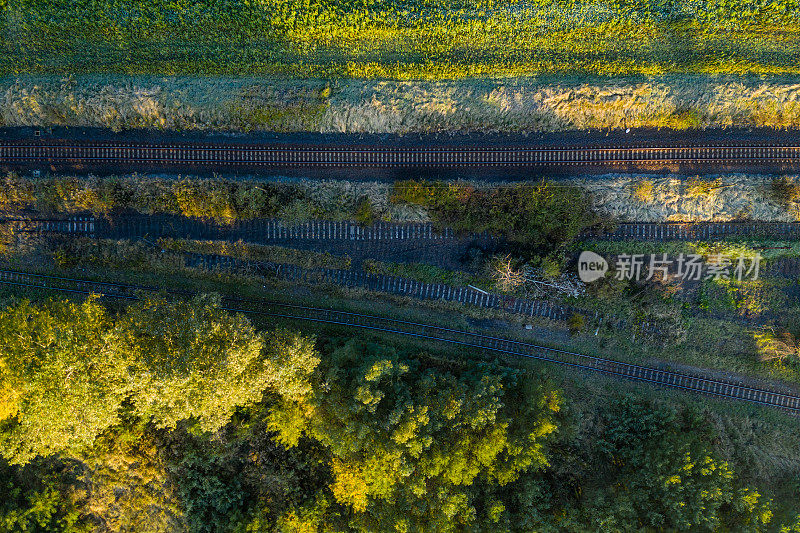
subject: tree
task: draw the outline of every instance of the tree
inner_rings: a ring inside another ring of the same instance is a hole
[[[329,488],[335,500],[354,512],[352,525],[369,530],[414,529],[444,531],[475,523],[476,512],[473,500],[473,484],[503,485],[516,479],[522,472],[547,465],[542,446],[545,438],[556,429],[551,417],[558,408],[558,397],[549,390],[528,386],[515,372],[489,372],[483,367],[456,375],[435,367],[423,367],[423,355],[405,356],[388,347],[352,339],[331,349],[330,362],[315,379],[313,391],[304,398],[283,398],[272,408],[271,427],[278,433],[277,438],[288,445],[295,445],[302,433],[322,444],[329,453],[333,480]]]
[[[580,231],[596,222],[598,217],[593,213],[590,200],[586,193],[579,188],[542,182],[535,185],[518,185],[493,188],[477,188],[459,183],[445,184],[434,182],[408,180],[395,183],[392,198],[392,202],[404,202],[425,206],[438,223],[456,230],[475,233],[486,232],[502,237],[517,245],[525,255],[543,257],[551,253],[560,251],[564,244],[569,242],[579,235]]]
[[[133,409],[136,414],[152,421],[158,427],[175,427],[178,421],[195,418],[203,430],[214,431],[226,423],[235,407],[259,401],[265,388],[273,381],[269,372],[271,368],[263,359],[266,343],[264,337],[255,330],[247,318],[240,314],[234,315],[221,309],[219,296],[204,295],[187,301],[169,301],[158,298],[152,298],[133,304],[116,328],[121,350],[131,356],[130,378]]]
[[[598,509],[611,506],[614,515],[624,523],[641,523],[648,527],[685,530],[692,528],[713,529],[719,524],[719,508],[731,500],[733,473],[726,462],[718,460],[699,437],[700,419],[690,416],[684,422],[685,431],[677,432],[676,414],[673,410],[653,404],[624,400],[614,404],[603,416],[604,431],[597,444],[604,470],[607,474],[609,491],[603,490],[593,495],[597,504],[586,507]]]
[[[92,444],[98,434],[117,421],[117,410],[127,394],[126,359],[115,349],[112,323],[103,307],[93,297],[82,303],[50,301],[38,306],[24,300],[0,311],[0,414],[0,451],[11,463],[24,463],[39,455],[44,456],[59,452],[72,453]]]
[[[220,308],[219,297],[205,296],[176,303],[155,297],[132,305],[115,323],[96,299],[90,298],[82,304],[52,301],[37,306],[23,301],[0,311],[0,452],[13,463],[24,463],[36,456],[57,453],[75,453],[92,444],[100,433],[118,422],[118,411],[129,398],[134,414],[153,421],[157,427],[173,427],[181,420],[196,418],[203,430],[215,430],[225,424],[236,407],[260,401],[264,390],[270,387],[288,399],[306,395],[311,388],[307,378],[319,362],[311,339],[286,331],[274,331],[269,343],[243,315],[230,314]]]
[[[87,497],[83,512],[99,530],[113,532],[146,531],[150,533],[181,531],[186,530],[184,516],[174,485],[170,483],[164,451],[158,438],[159,432],[148,431],[147,425],[133,418],[124,417],[121,424],[104,432],[96,441],[94,447],[81,456],[82,468],[80,479],[86,488]]]
[[[57,460],[37,460],[24,466],[11,466],[0,460],[0,528],[2,532],[65,532],[76,533],[90,530],[79,509],[81,491],[76,489],[72,468]]]
[[[660,530],[702,531],[727,530],[758,530],[772,518],[769,501],[752,489],[739,487],[733,472],[727,463],[719,459],[711,446],[713,435],[702,415],[691,409],[681,411],[662,405],[629,397],[623,397],[609,403],[600,415],[596,434],[572,444],[573,449],[562,450],[562,455],[569,458],[568,468],[561,474],[565,479],[527,475],[515,489],[518,513],[512,521],[538,531],[586,529],[595,531]]]

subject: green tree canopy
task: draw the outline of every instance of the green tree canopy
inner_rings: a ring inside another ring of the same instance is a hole
[[[333,479],[330,489],[336,501],[354,511],[353,525],[370,530],[415,529],[443,531],[475,523],[475,513],[471,486],[479,479],[482,483],[502,485],[516,479],[522,472],[547,465],[542,446],[546,436],[555,430],[553,415],[560,401],[552,391],[533,387],[525,389],[517,373],[491,373],[480,367],[457,375],[435,367],[424,367],[419,357],[403,357],[392,348],[352,339],[332,350],[329,362],[316,377],[312,393],[301,399],[282,397],[272,411],[271,426],[285,444],[294,445],[302,433],[322,444],[329,453]]]
[[[425,206],[437,223],[457,230],[476,233],[486,232],[506,238],[509,242],[516,243],[528,254],[546,255],[574,239],[585,228],[596,222],[597,217],[592,211],[590,198],[579,188],[542,182],[534,185],[527,184],[492,188],[476,188],[462,184],[408,180],[395,182],[392,201],[403,202]]]
[[[754,490],[740,486],[727,462],[720,459],[712,447],[713,435],[704,416],[691,409],[680,411],[656,403],[624,397],[609,404],[599,418],[599,433],[586,443],[584,449],[567,452],[573,467],[567,474],[568,486],[549,485],[548,479],[529,477],[518,488],[515,522],[532,529],[544,531],[581,528],[597,531],[662,530],[677,531],[758,530],[772,519],[770,502]]]
[[[38,460],[24,466],[10,465],[0,459],[0,532],[66,532],[75,533],[91,531],[89,525],[82,514],[80,508],[83,492],[74,487],[75,478],[72,466],[57,460]]]
[[[104,307],[93,298],[81,303],[50,301],[37,306],[25,301],[0,310],[0,445],[3,455],[13,463],[23,463],[38,455],[47,455],[57,452],[73,452],[91,444],[97,435],[117,421],[117,410],[127,393],[126,360],[115,348],[111,331],[113,327]]]
[[[130,374],[132,401],[136,413],[154,422],[157,427],[174,427],[179,420],[196,418],[203,430],[216,430],[227,422],[235,407],[260,401],[264,390],[269,386],[277,387],[289,397],[305,393],[307,385],[298,373],[309,372],[316,366],[312,341],[287,332],[277,332],[270,343],[255,329],[244,315],[229,313],[221,308],[219,297],[203,296],[187,301],[146,300],[132,306],[117,327],[121,350],[130,355],[133,362]]]
[[[272,331],[270,339],[255,330],[247,318],[221,309],[218,296],[201,296],[186,302],[155,298],[135,303],[114,320],[94,297],[80,303],[53,300],[38,305],[23,301],[0,310],[0,453],[13,463],[24,463],[37,456],[58,453],[74,454],[91,445],[99,434],[116,423],[121,408],[130,406],[134,414],[159,427],[174,427],[180,420],[197,419],[202,430],[213,431],[226,424],[236,407],[260,401],[267,387],[289,399],[303,397],[310,392],[309,376],[318,363],[313,340],[285,330]]]

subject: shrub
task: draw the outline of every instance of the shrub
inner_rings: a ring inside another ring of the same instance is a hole
[[[795,363],[800,355],[800,342],[790,333],[786,331],[776,331],[772,329],[768,329],[753,333],[758,351],[758,359],[763,362],[773,360]]]
[[[53,212],[66,211],[71,212],[81,210],[77,200],[81,192],[81,184],[77,178],[52,178],[50,179],[37,180],[33,182],[36,192],[36,196],[35,201],[37,210],[45,212]]]
[[[318,217],[319,211],[315,205],[310,200],[299,198],[297,198],[283,208],[278,214],[279,218],[286,220],[288,222],[303,222]]]
[[[525,282],[525,275],[511,255],[496,255],[489,263],[489,268],[496,287],[503,292],[511,292],[523,286]]]
[[[8,173],[2,181],[2,186],[0,186],[0,209],[19,209],[24,207],[33,203],[35,199],[33,184],[30,181],[21,179],[16,173]]]
[[[390,201],[393,203],[406,203],[414,205],[429,206],[441,199],[448,188],[446,184],[426,181],[404,180],[394,182]]]
[[[103,180],[103,179],[92,178],[85,184],[83,188],[76,191],[75,200],[75,205],[79,210],[105,214],[114,210],[120,201],[127,197],[118,180],[114,179]]]
[[[688,179],[685,186],[686,193],[688,196],[693,198],[710,196],[715,193],[718,189],[722,187],[722,180],[719,178],[712,180],[704,180],[698,176]]]
[[[367,196],[362,196],[359,200],[356,207],[355,218],[358,223],[364,226],[369,226],[373,224],[376,217],[375,211],[370,200]]]
[[[199,182],[186,179],[173,184],[172,190],[182,214],[189,217],[206,218],[212,218],[221,222],[231,222],[237,218],[230,189],[225,182],[205,180]]]
[[[571,335],[575,335],[583,331],[586,325],[586,321],[584,315],[577,313],[572,313],[569,317],[567,321],[567,325],[569,329]]]
[[[784,176],[772,180],[770,187],[769,195],[773,201],[783,206],[788,206],[796,202],[800,201],[800,184],[797,183]]]
[[[546,257],[542,259],[540,267],[544,276],[548,278],[554,278],[558,277],[561,273],[561,265],[560,261],[556,258],[550,257]]]
[[[392,197],[395,202],[405,202],[425,206],[436,223],[463,232],[478,233],[485,232],[502,237],[519,246],[524,255],[545,255],[571,241],[585,228],[593,224],[596,219],[587,194],[577,187],[556,185],[545,182],[534,185],[519,185],[482,189],[459,183],[445,184],[439,183],[406,181],[396,184]]]
[[[651,180],[640,180],[635,183],[633,189],[633,196],[639,201],[643,203],[649,203],[653,201],[654,197],[654,182]]]

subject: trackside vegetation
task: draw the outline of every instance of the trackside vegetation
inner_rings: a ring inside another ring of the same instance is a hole
[[[524,254],[544,256],[549,253],[561,251],[565,245],[577,237],[580,231],[600,221],[593,211],[589,195],[579,188],[544,182],[534,185],[520,185],[477,188],[468,184],[406,180],[395,182],[391,202],[404,203],[425,207],[434,221],[442,226],[466,233],[487,233],[502,237],[521,248]]]
[[[0,211],[33,210],[45,213],[76,213],[89,212],[99,215],[125,211],[147,214],[172,214],[213,220],[223,223],[231,223],[237,220],[259,218],[281,218],[286,220],[301,221],[314,218],[355,218],[359,207],[354,199],[352,207],[340,202],[336,213],[327,209],[308,195],[302,188],[289,184],[269,183],[220,179],[167,179],[139,177],[85,179],[66,177],[56,177],[33,180],[9,173],[0,182]]]
[[[246,317],[222,311],[215,296],[204,296],[184,302],[153,298],[122,308],[108,308],[96,300],[5,301],[0,315],[0,382],[3,406],[0,415],[0,526],[9,531],[460,531],[465,529],[519,531],[627,530],[632,523],[640,528],[701,531],[781,529],[791,533],[795,518],[781,488],[773,495],[757,488],[717,449],[718,436],[709,414],[694,407],[617,393],[609,401],[581,413],[548,380],[496,363],[464,364],[408,346],[395,346],[372,338],[312,337],[284,329],[257,330]]]
[[[800,75],[753,76],[682,74],[604,78],[588,77],[532,77],[443,80],[288,79],[277,76],[168,76],[77,73],[69,76],[39,75],[0,76],[0,126],[61,126],[164,130],[210,130],[341,133],[518,132],[644,128],[669,128],[679,130],[698,128],[755,127],[782,129],[800,127]]]
[[[292,77],[425,78],[434,79],[485,76],[513,76],[543,74],[595,74],[606,75],[684,73],[786,74],[799,72],[796,59],[800,45],[798,10],[793,0],[683,2],[647,0],[626,1],[544,0],[509,2],[490,0],[443,1],[367,0],[353,3],[339,0],[248,0],[177,2],[172,0],[79,2],[64,0],[5,0],[0,4],[1,68],[2,74],[97,72],[169,74],[271,74]]]

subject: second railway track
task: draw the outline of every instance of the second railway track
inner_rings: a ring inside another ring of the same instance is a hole
[[[97,216],[88,213],[76,215],[41,215],[31,213],[0,216],[0,224],[11,224],[17,231],[89,235],[104,238],[127,239],[168,237],[219,240],[240,240],[257,242],[302,240],[319,241],[425,241],[438,242],[469,238],[493,238],[488,234],[458,234],[450,228],[436,229],[432,223],[377,222],[367,226],[354,221],[313,220],[295,223],[276,219],[247,219],[228,224],[174,215],[144,215],[136,214]],[[579,235],[580,239],[663,241],[699,241],[723,238],[769,238],[779,240],[800,240],[800,223],[752,221],[710,222],[621,222],[611,229],[587,229]]]

